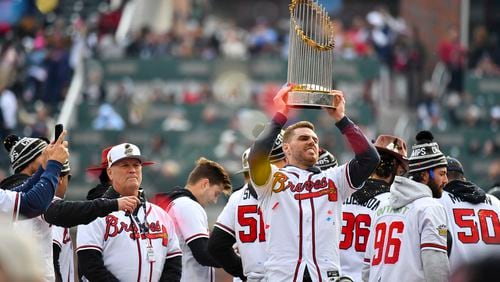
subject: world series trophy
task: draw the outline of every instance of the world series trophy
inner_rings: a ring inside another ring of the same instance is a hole
[[[289,6],[290,16],[290,30],[289,45],[288,68],[288,83],[293,84],[292,89],[288,94],[287,104],[292,107],[307,108],[316,108],[327,107],[334,108],[341,99],[330,93],[333,88],[333,60],[334,38],[334,27],[327,12],[323,6],[312,0],[292,0]]]

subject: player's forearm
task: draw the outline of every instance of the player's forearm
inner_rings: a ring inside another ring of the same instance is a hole
[[[208,249],[208,239],[206,238],[198,238],[188,243],[188,247],[189,247],[193,255],[193,256],[198,263],[204,266],[208,266],[220,268],[221,267],[219,263],[209,254]]]
[[[345,117],[335,124],[346,138],[356,156],[350,161],[348,166],[351,183],[356,187],[359,187],[372,173],[377,166],[380,160],[380,158],[374,146],[368,140],[357,125],[355,125],[349,118]]]
[[[118,201],[115,199],[108,199],[101,198],[90,201],[73,201],[57,200],[51,203],[44,215],[46,221],[51,224],[63,227],[71,227],[83,224],[87,224],[99,217],[105,216],[114,211],[118,211]]]
[[[47,165],[47,169],[42,174],[40,178],[36,184],[32,184],[33,188],[29,189],[26,193],[21,193],[21,200],[19,212],[27,218],[33,218],[43,213],[47,208],[53,199],[56,187],[57,187],[60,171],[62,168],[62,164],[56,161],[50,160]],[[25,182],[22,186],[29,184],[29,182]],[[19,189],[24,190],[24,187]]]
[[[263,185],[267,180],[271,171],[269,156],[276,138],[287,121],[287,117],[281,113],[278,112],[257,139],[253,145],[248,158],[251,176],[253,181],[258,185]]]
[[[39,180],[41,176],[45,170],[44,170],[41,165],[36,172],[30,177],[28,179],[24,184],[16,187],[12,189],[13,191],[22,192],[27,192],[34,187],[34,186]]]
[[[61,249],[58,244],[53,243],[53,262],[56,281],[56,282],[60,282],[62,281],[62,277],[60,272],[60,268],[59,259]]]
[[[182,273],[182,256],[177,256],[172,258],[166,259],[162,273],[162,274],[159,281],[162,282],[176,282],[180,281]]]
[[[448,258],[446,253],[444,252],[433,250],[422,250],[421,255],[425,279],[429,282],[444,282],[448,281],[448,278],[450,274],[449,263]]]
[[[220,263],[223,269],[227,272],[235,277],[238,277],[244,281],[246,279],[243,272],[243,268],[241,259],[234,251],[233,246],[236,241],[234,237],[222,230],[215,226],[210,236],[208,243],[208,250],[211,256]]]
[[[116,282],[120,281],[109,271],[105,268],[103,260],[102,255],[99,251],[93,250],[82,250],[77,252],[78,256],[78,267],[80,274],[90,281],[103,282],[109,281]]]

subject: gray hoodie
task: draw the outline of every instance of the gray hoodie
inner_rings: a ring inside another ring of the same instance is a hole
[[[428,186],[404,177],[396,176],[390,190],[391,195],[390,200],[390,204],[393,209],[399,209],[413,202],[418,199],[427,197],[432,198],[432,191]],[[447,281],[450,273],[448,257],[447,257],[446,253],[432,250],[423,250],[420,255],[421,257],[425,280],[428,282],[443,282]]]
[[[426,185],[401,176],[396,176],[394,182],[391,187],[390,190],[391,195],[390,199],[390,203],[392,208],[397,209],[402,207],[420,198],[427,197],[432,197],[432,192],[430,188]]]

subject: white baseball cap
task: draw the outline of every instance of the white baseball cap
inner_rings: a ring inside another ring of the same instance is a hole
[[[140,161],[143,166],[151,165],[155,163],[150,161],[145,161],[141,154],[140,149],[136,145],[129,143],[123,143],[112,147],[109,151],[107,155],[108,164],[108,168],[118,161],[123,159],[130,158],[136,159]]]
[[[248,172],[249,170],[248,157],[251,148],[246,149],[242,155],[242,169],[236,172],[236,174],[242,173],[244,172]]]

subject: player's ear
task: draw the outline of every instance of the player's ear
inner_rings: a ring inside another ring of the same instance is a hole
[[[207,189],[210,185],[209,180],[208,178],[204,178],[200,181],[202,181],[202,184],[203,190]]]
[[[107,168],[108,179],[109,178],[111,180],[113,180],[112,172],[111,168]]]
[[[422,173],[421,171],[422,183],[428,184],[429,182],[429,180],[430,176],[428,171],[423,171]]]
[[[290,144],[288,143],[283,143],[283,144],[282,148],[285,153],[286,155],[287,153],[290,148]]]

